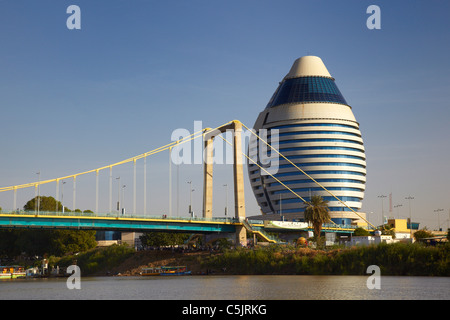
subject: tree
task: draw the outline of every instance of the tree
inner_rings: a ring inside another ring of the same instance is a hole
[[[370,232],[363,228],[359,227],[354,230],[353,236],[369,236],[370,234]]]
[[[413,235],[415,239],[418,239],[429,238],[434,236],[432,232],[426,230],[426,229],[416,231]]]
[[[39,196],[39,207],[39,211],[45,211],[54,212],[55,210],[59,212],[62,211],[62,205],[60,201],[56,201],[53,197],[49,196]],[[37,200],[38,197],[34,197],[25,204],[24,209],[26,211],[33,211],[37,209],[37,207],[36,203],[38,199]]]
[[[95,231],[91,230],[54,230],[51,239],[51,249],[53,254],[61,256],[61,255],[72,254],[79,252],[83,252],[96,247],[97,243],[95,239]]]
[[[328,206],[328,201],[324,200],[321,196],[315,195],[311,197],[311,201],[308,203],[304,213],[304,220],[312,224],[314,229],[315,238],[318,240],[320,238],[320,234],[322,229],[322,224],[331,221]]]
[[[28,256],[36,255],[41,256],[45,254],[52,255],[62,255],[85,251],[96,247],[95,231],[89,230],[57,230],[35,229],[27,230],[4,230],[0,231],[0,255],[6,255],[11,257],[25,251]],[[52,196],[39,196],[39,211],[62,211],[62,206],[61,202],[57,201]],[[38,198],[36,197],[27,202],[24,207],[24,210],[35,211]],[[87,209],[85,212],[93,212]],[[64,211],[71,211],[66,209]]]
[[[154,232],[150,232],[148,233],[144,233],[140,238],[141,242],[143,246],[166,246],[181,245],[189,238],[189,234],[181,233]]]
[[[381,226],[380,229],[382,235],[390,235],[394,239],[396,238],[395,229],[392,227],[386,224],[386,225]]]

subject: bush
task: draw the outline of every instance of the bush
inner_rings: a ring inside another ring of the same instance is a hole
[[[365,275],[368,265],[375,265],[379,266],[382,274],[389,275],[434,276],[450,276],[450,244],[433,247],[426,246],[419,243],[411,244],[397,243],[395,244],[385,244],[330,250],[332,251],[313,250],[306,248],[294,250],[277,246],[273,246],[266,248],[228,250],[221,254],[204,258],[201,262],[204,267],[221,269],[225,266],[230,273],[239,274],[304,274],[308,275],[325,274]]]
[[[55,258],[49,261],[51,265],[58,265],[61,267],[66,267],[74,263],[75,259],[77,264],[80,268],[83,275],[91,275],[93,274],[107,271],[117,266],[135,252],[134,249],[124,245],[113,245],[105,248],[98,248],[76,255],[68,256],[61,258]]]

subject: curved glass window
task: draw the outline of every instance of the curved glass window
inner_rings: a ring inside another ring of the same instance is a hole
[[[305,208],[306,207],[301,207],[303,208],[287,209],[282,209],[282,213],[300,213],[304,212]],[[328,207],[330,212],[341,211],[351,211],[349,208],[345,207]],[[359,208],[352,207],[353,210],[357,212],[358,212]],[[277,209],[277,214],[279,214],[279,212]]]
[[[286,157],[291,160],[295,159],[312,158],[344,158],[361,160],[365,160],[365,158],[351,155],[347,155],[331,154],[317,154],[313,155],[299,155]]]
[[[365,184],[365,182],[360,180],[348,179],[314,179],[318,182],[324,183],[329,182],[335,182],[352,183]],[[294,184],[309,183],[313,183],[313,181],[308,178],[307,179],[299,180],[295,180],[283,181],[283,184]],[[271,182],[273,183],[269,183],[269,187],[281,185],[279,182]]]
[[[333,79],[329,78],[313,76],[309,76],[307,77],[303,77],[291,79],[288,79],[282,82],[274,94],[267,106],[268,108],[283,104],[292,103],[301,103],[316,102],[335,103],[348,105],[346,101],[340,92]]]
[[[363,199],[362,198],[347,196],[343,196],[341,197],[337,197],[342,201],[346,201],[359,202]],[[282,204],[300,203],[304,203],[303,202],[301,199],[297,198],[293,199],[283,199],[281,200]],[[330,196],[330,197],[324,196],[326,197],[322,197],[323,199],[324,200],[329,202],[332,201],[337,201],[336,198]],[[310,201],[310,198],[308,197],[303,197],[306,201]],[[274,204],[279,205],[280,200],[276,200]]]
[[[320,162],[314,163],[310,162],[312,163],[293,163],[296,165],[300,167],[315,166],[350,166],[355,167],[364,168],[366,167],[360,164],[349,163],[337,162]],[[281,169],[284,168],[293,168],[295,167],[291,164],[290,163],[286,164],[280,165],[277,167]]]
[[[306,127],[315,127],[319,126],[319,127],[323,126],[330,127],[341,127],[355,129],[359,130],[359,128],[358,127],[344,124],[330,123],[307,123],[303,124],[296,124],[284,125],[276,126],[266,129],[282,129],[287,128]]]
[[[281,152],[295,151],[308,150],[340,150],[353,151],[364,152],[364,150],[359,149],[355,148],[345,147],[322,146],[311,146],[309,147],[302,147],[282,148],[278,150]],[[268,150],[267,155],[270,156],[270,152]]]
[[[327,170],[318,170],[316,171],[309,171],[306,173],[310,175],[315,174],[347,174],[356,175],[365,176],[365,174],[360,172],[351,171],[347,171]],[[294,171],[292,172],[288,172],[275,174],[274,176],[278,178],[279,177],[285,176],[304,175],[302,172],[298,171]]]
[[[347,187],[328,187],[327,190],[334,191],[347,191],[364,192],[364,189],[355,188]],[[296,192],[300,192],[319,191],[324,191],[324,189],[320,187],[313,187],[309,188],[295,188],[291,189],[292,191]],[[279,194],[292,193],[291,191],[287,189],[282,189],[284,190],[280,190],[272,192],[272,194]]]
[[[320,154],[314,154],[312,155],[304,155],[288,156],[287,158],[292,161],[295,162],[294,159],[315,158],[344,158],[360,160],[365,161],[365,158],[363,157],[354,156],[350,155],[340,155]],[[257,165],[250,163],[248,166],[250,167],[255,166]]]
[[[306,142],[334,142],[353,143],[363,145],[363,143],[358,141],[343,139],[322,138],[316,138],[314,139],[293,139],[280,141],[279,144],[299,143]],[[270,144],[270,139],[269,142]]]
[[[280,133],[277,135],[282,136],[298,135],[305,134],[332,134],[349,135],[359,137],[361,136],[355,133],[339,131],[299,131],[301,132],[296,131],[294,132],[290,132]]]

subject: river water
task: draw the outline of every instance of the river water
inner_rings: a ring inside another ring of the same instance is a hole
[[[63,278],[55,279],[26,279],[0,280],[0,300],[70,300],[74,299],[95,300],[109,299],[132,300],[249,300],[342,300],[361,300],[395,300],[400,299],[425,300],[429,299],[450,300],[450,278],[444,277],[410,277],[380,276],[380,289],[368,289],[367,284],[368,276],[323,276],[283,275],[261,276],[256,275],[242,276],[220,276],[144,277],[82,277],[80,281],[80,289],[67,289],[67,279]]]

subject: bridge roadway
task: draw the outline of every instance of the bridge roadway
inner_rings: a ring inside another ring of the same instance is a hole
[[[198,218],[151,216],[142,216],[110,214],[101,214],[72,212],[68,213],[54,212],[41,212],[38,214],[31,212],[20,211],[22,212],[0,212],[0,228],[19,228],[68,229],[91,230],[111,230],[127,232],[147,232],[151,231],[208,233],[211,232],[235,232],[235,226],[242,224],[232,218],[214,218],[210,219]]]
[[[41,212],[37,214],[33,211],[4,211],[0,213],[0,228],[17,229],[66,229],[89,230],[112,230],[126,232],[148,232],[152,231],[163,232],[204,233],[236,233],[236,226],[243,226],[249,231],[257,234],[271,242],[277,242],[274,237],[269,236],[265,231],[274,232],[293,232],[302,230],[283,229],[273,230],[269,229],[265,229],[262,221],[240,221],[235,218],[208,218],[196,217],[192,218],[186,217],[149,216],[106,214],[83,213],[79,212]],[[323,231],[328,232],[353,233],[355,226],[323,225]],[[311,232],[312,228],[307,228],[303,231],[309,230]]]

